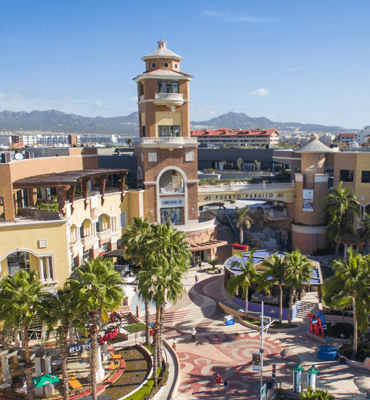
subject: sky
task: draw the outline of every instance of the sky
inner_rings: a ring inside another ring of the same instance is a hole
[[[180,65],[181,70],[194,76],[190,84],[191,106],[191,121],[203,121],[230,112],[245,113],[252,117],[266,117],[274,121],[324,124],[360,129],[370,124],[370,2],[366,0],[312,0],[308,1],[292,0],[189,0],[185,2],[170,1],[80,0],[44,0],[24,1],[12,0],[3,3],[0,15],[0,110],[27,111],[52,109],[84,116],[114,117],[127,115],[137,110],[136,85],[132,79],[145,70],[141,58],[157,48],[157,42],[163,37],[169,49],[185,58]]]

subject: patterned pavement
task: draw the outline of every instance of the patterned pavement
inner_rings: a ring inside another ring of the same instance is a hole
[[[176,400],[229,398],[238,399],[258,399],[259,373],[251,372],[252,353],[260,348],[260,333],[236,323],[232,326],[225,326],[223,322],[224,313],[217,306],[218,301],[225,303],[229,301],[223,288],[224,275],[210,276],[197,270],[199,268],[192,268],[184,280],[186,294],[174,305],[169,305],[166,310],[165,325],[165,335],[171,345],[174,338],[177,338],[177,351],[181,364],[181,382]],[[307,337],[308,323],[302,322],[298,331],[290,332],[269,332],[265,337],[264,374],[265,380],[271,378],[272,362],[278,362],[277,379],[285,387],[292,388],[292,369],[300,361],[306,370],[314,364],[319,370],[318,387],[328,390],[336,395],[336,399],[366,399],[365,394],[370,387],[370,372],[345,366],[341,366],[336,362],[324,363],[317,359],[316,354],[319,343]],[[214,383],[214,377],[218,373],[229,381],[229,390],[227,394],[222,390],[218,393]],[[196,342],[192,344],[190,332],[194,326],[197,331]],[[194,282],[197,274],[198,282]]]

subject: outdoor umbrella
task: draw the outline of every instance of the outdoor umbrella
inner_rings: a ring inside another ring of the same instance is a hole
[[[39,377],[33,378],[32,377],[32,381],[35,388],[39,388],[56,382],[59,382],[60,380],[56,375],[52,374],[46,374]]]

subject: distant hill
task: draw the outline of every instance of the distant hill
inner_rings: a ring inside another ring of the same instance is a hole
[[[72,133],[90,133],[94,134],[104,133],[108,134],[137,135],[139,129],[137,112],[131,114],[127,116],[107,118],[99,117],[92,118],[69,114],[54,110],[48,111],[16,112],[6,111],[0,112],[0,131],[46,131]]]
[[[118,134],[130,136],[137,136],[139,131],[138,118],[138,113],[135,112],[127,116],[107,118],[101,117],[92,118],[69,114],[54,110],[47,111],[17,112],[6,111],[0,112],[0,131],[46,131],[72,133],[87,133],[98,134],[102,133],[111,134]],[[274,122],[264,117],[257,118],[253,118],[243,113],[236,113],[231,112],[212,119],[207,121],[191,122],[191,129],[218,128],[234,128],[249,129],[262,128],[266,129],[270,128],[274,128],[280,131],[293,132],[298,129],[304,132],[329,132],[337,134],[350,130],[335,126],[329,126],[310,124],[303,124],[295,122]]]
[[[248,129],[263,128],[265,129],[274,128],[280,131],[294,132],[298,127],[300,131],[307,132],[328,132],[336,134],[349,130],[336,126],[328,126],[312,124],[303,124],[295,122],[274,122],[264,117],[257,118],[253,118],[243,113],[238,113],[230,112],[207,121],[191,122],[192,129],[197,129],[198,127],[221,128],[237,128]]]

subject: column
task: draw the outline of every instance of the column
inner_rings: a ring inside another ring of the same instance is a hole
[[[36,376],[38,377],[42,375],[41,360],[41,358],[37,357],[39,358],[35,358]],[[43,394],[43,387],[40,387],[35,389],[35,394],[38,396],[42,396]]]
[[[51,356],[44,356],[45,370],[45,374],[51,374]],[[54,388],[55,390],[54,384],[51,384],[44,386],[44,394],[48,396],[49,395],[53,395],[54,393]]]
[[[8,353],[8,351],[5,351],[1,353],[1,359],[2,371],[3,379],[4,383],[12,384],[12,378],[10,372],[9,365],[9,361],[7,355],[6,357],[6,353]]]
[[[97,370],[96,375],[97,382],[99,382],[103,380],[105,375],[105,370],[103,369],[102,362],[101,346],[98,345],[96,359]]]
[[[40,280],[45,280],[44,272],[43,259],[41,258],[39,258],[39,274]]]
[[[109,354],[108,350],[108,346],[107,342],[104,342],[103,347],[103,360],[106,361],[108,360]]]
[[[52,277],[50,269],[50,257],[45,257],[46,265],[46,272],[47,276],[46,279],[49,280],[53,280]]]

